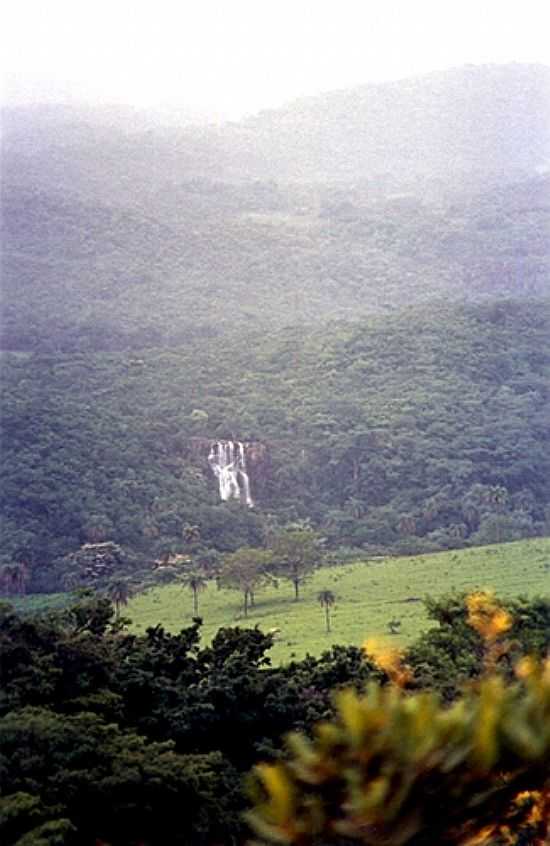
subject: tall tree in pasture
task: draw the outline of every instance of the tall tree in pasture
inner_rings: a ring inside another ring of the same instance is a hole
[[[283,530],[276,538],[273,547],[273,558],[275,571],[277,575],[290,581],[294,587],[295,602],[299,600],[299,589],[302,584],[320,563],[321,555],[319,548],[319,538],[313,530],[300,528]]]
[[[198,599],[199,593],[205,590],[207,586],[207,581],[205,577],[199,573],[193,572],[184,575],[181,580],[183,586],[191,590],[193,595],[193,608],[194,616],[198,616],[199,610],[199,604]]]
[[[132,587],[127,579],[115,579],[108,584],[107,589],[107,595],[111,600],[115,607],[115,614],[117,621],[120,617],[120,612],[121,606],[126,606],[132,594]]]
[[[272,561],[271,551],[249,547],[242,547],[235,552],[226,556],[219,575],[219,582],[222,587],[239,590],[243,595],[243,604],[244,616],[248,617],[248,610],[255,593],[261,586],[272,580],[269,571]]]
[[[327,589],[319,591],[317,598],[322,608],[324,608],[325,615],[326,631],[328,634],[331,630],[330,625],[330,608],[335,604],[335,596],[333,592]]]

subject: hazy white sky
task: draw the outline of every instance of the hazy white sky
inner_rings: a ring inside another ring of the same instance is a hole
[[[301,95],[373,81],[393,79],[466,63],[524,61],[550,63],[550,0],[364,0],[183,0],[178,2],[138,0],[8,0],[4,4],[0,41],[4,100],[78,100],[148,106],[172,104],[205,110],[232,117],[276,105]]]

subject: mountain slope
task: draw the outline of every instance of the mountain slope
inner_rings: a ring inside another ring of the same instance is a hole
[[[365,180],[386,177],[390,184],[418,184],[418,180],[479,186],[495,179],[533,174],[537,167],[550,166],[550,68],[544,65],[468,66],[397,82],[366,86],[303,99],[284,108],[261,114],[248,122],[247,129],[262,146],[274,177],[313,180]]]
[[[33,564],[38,586],[57,587],[53,562],[82,543],[94,539],[113,540],[147,561],[170,549],[182,551],[184,526],[199,525],[203,545],[221,550],[262,542],[262,514],[281,521],[310,518],[332,543],[412,552],[509,539],[547,531],[550,505],[550,354],[550,305],[539,300],[459,307],[441,304],[412,309],[383,319],[330,325],[312,333],[299,329],[270,334],[258,333],[245,344],[239,336],[196,340],[175,350],[87,355],[5,354],[3,360],[1,504],[4,560],[22,557]],[[207,459],[209,443],[218,437],[263,443],[270,460],[258,472],[250,466],[254,510],[234,503],[219,504],[218,490]]]
[[[423,192],[431,182],[439,192],[464,185],[478,189],[499,181],[528,177],[550,165],[550,66],[513,64],[463,67],[395,82],[363,86],[301,99],[281,108],[263,112],[240,123],[201,127],[164,125],[124,110],[83,110],[59,106],[14,107],[2,114],[4,172],[28,171],[37,187],[66,183],[68,191],[85,190],[97,199],[138,196],[196,177],[230,182],[264,180],[311,182],[371,182],[371,189],[423,186]]]
[[[242,123],[219,128],[146,126],[131,113],[48,107],[14,109],[5,114],[3,150],[4,316],[3,346],[9,349],[90,350],[172,346],[193,337],[295,324],[314,325],[323,320],[389,312],[404,299],[416,304],[437,297],[472,300],[503,296],[543,296],[550,286],[550,177],[543,172],[549,149],[550,68],[514,65],[463,69],[395,83],[360,88],[307,99]]]
[[[333,318],[353,319],[371,313],[390,313],[403,299],[416,304],[440,297],[473,301],[502,296],[544,296],[550,289],[550,177],[541,177],[435,207],[412,197],[373,201],[365,192],[325,188],[285,190],[272,186],[224,186],[203,182],[178,187],[171,193],[178,212],[86,202],[61,192],[7,187],[3,195],[5,247],[3,265],[4,313],[3,347],[16,350],[108,350],[177,345],[191,338],[296,324],[311,325]]]

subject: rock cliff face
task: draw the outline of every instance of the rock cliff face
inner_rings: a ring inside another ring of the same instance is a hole
[[[193,437],[189,439],[189,451],[201,466],[210,468],[210,473],[217,483],[221,501],[237,499],[244,505],[252,508],[259,495],[270,472],[270,461],[269,450],[266,443]]]

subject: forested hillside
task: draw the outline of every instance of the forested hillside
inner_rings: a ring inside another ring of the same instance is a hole
[[[458,307],[441,303],[359,323],[333,323],[317,331],[290,329],[242,341],[238,333],[165,351],[148,349],[141,353],[65,354],[4,354],[2,507],[5,560],[23,559],[33,564],[37,587],[57,587],[54,562],[86,541],[115,541],[131,556],[148,560],[168,551],[185,551],[184,527],[198,525],[203,546],[223,551],[260,542],[267,513],[280,522],[310,518],[332,544],[406,552],[506,540],[549,531],[550,305],[527,300]],[[201,445],[219,437],[264,444],[267,460],[250,470],[255,509],[219,501],[217,484]]]
[[[126,113],[47,107],[8,110],[3,116],[2,164],[5,255],[3,261],[3,348],[12,350],[89,351],[174,346],[194,338],[217,336],[238,326],[240,332],[389,313],[403,302],[420,303],[436,298],[476,300],[506,296],[543,296],[549,283],[550,181],[550,70],[546,67],[514,65],[501,67],[467,68],[399,83],[360,88],[313,98],[238,124],[219,127],[159,127]]]
[[[400,307],[400,302],[419,303],[435,298],[477,301],[500,296],[541,296],[548,290],[550,271],[550,177],[539,176],[519,185],[507,185],[479,196],[460,196],[454,203],[429,204],[416,197],[372,199],[369,190],[316,186],[301,189],[271,185],[222,186],[206,181],[179,186],[170,191],[170,209],[119,208],[76,198],[61,190],[45,192],[29,186],[4,189],[6,253],[4,259],[4,348],[15,350],[80,351],[135,349],[153,346],[176,346],[193,338],[218,336],[238,327],[242,334],[267,326],[314,325],[333,318],[353,319],[372,313],[386,314]]]
[[[550,163],[550,123],[549,118],[550,68],[544,65],[512,64],[468,66],[388,83],[366,85],[304,98],[231,124],[191,127],[184,119],[178,127],[160,115],[140,114],[119,107],[87,109],[58,105],[8,109],[3,117],[4,153],[6,161],[24,164],[16,179],[31,178],[37,186],[51,188],[66,184],[69,189],[117,204],[154,196],[158,191],[190,178],[205,177],[228,183],[275,180],[284,183],[359,183],[369,180],[372,188],[386,189],[407,185],[423,192],[454,192],[463,185],[475,189],[531,176],[537,169]]]
[[[185,527],[197,526],[204,555],[262,542],[268,524],[310,520],[330,545],[398,553],[519,538],[549,531],[550,215],[548,67],[516,65],[459,69],[418,79],[327,94],[226,126],[163,126],[127,111],[40,107],[7,110],[3,130],[3,270],[2,562],[25,562],[33,590],[63,587],[69,554],[86,542],[114,543],[127,569],[185,548]],[[255,508],[220,502],[207,451],[218,438],[256,444],[249,468]]]
[[[461,184],[480,186],[511,177],[527,175],[549,159],[550,133],[548,102],[550,91],[550,68],[540,65],[467,66],[396,82],[364,86],[302,99],[283,108],[261,113],[247,122],[246,127],[265,155],[265,168],[276,178],[355,181],[376,176],[383,183],[423,187],[424,191]]]

